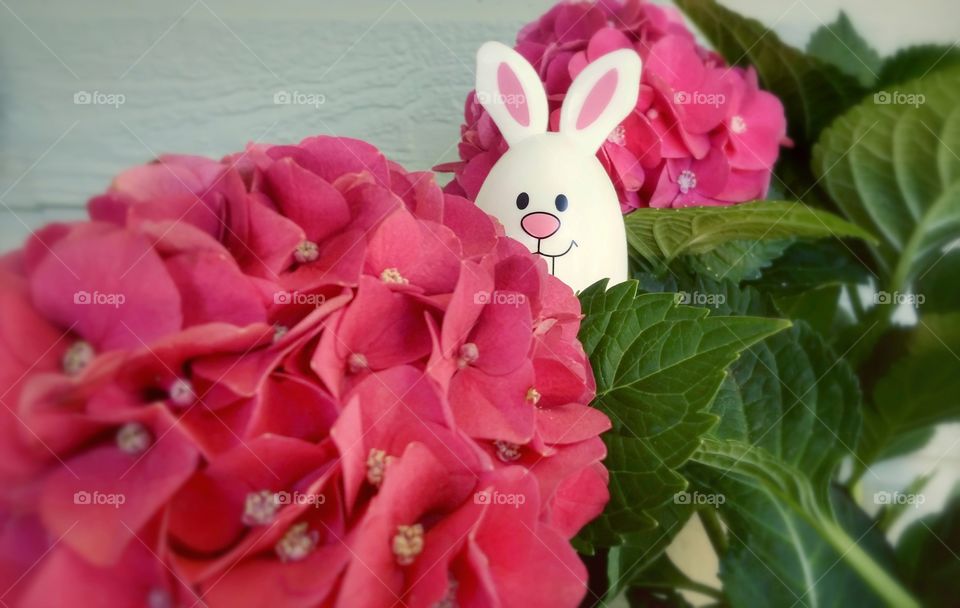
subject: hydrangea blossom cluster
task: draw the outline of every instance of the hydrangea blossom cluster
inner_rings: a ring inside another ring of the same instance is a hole
[[[0,259],[0,392],[0,583],[7,606],[472,606],[575,606],[585,593],[586,571],[568,541],[607,502],[603,414],[588,405],[596,392],[592,372],[577,335],[581,314],[575,294],[548,273],[543,261],[503,235],[501,227],[467,200],[441,191],[430,174],[408,173],[362,141],[317,136],[294,146],[255,146],[221,161],[169,155],[119,175],[106,193],[89,201],[89,221],[46,226],[20,250]]]
[[[675,8],[653,5],[644,0],[603,0],[561,3],[519,32],[516,48],[538,71],[548,95],[552,131],[558,128],[560,106],[573,79],[590,63],[609,52],[629,47],[639,52],[644,64],[638,102],[634,111],[611,133],[598,155],[616,187],[624,214],[643,207],[674,207],[734,204],[763,198],[767,193],[781,144],[788,144],[783,106],[777,97],[759,88],[756,72],[752,68],[728,67],[720,56],[700,47]],[[436,168],[456,174],[446,191],[474,199],[493,165],[507,149],[507,143],[472,92],[467,99],[459,149],[460,161]]]

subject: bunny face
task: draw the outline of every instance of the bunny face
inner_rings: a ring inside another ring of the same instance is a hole
[[[548,110],[545,92],[537,74],[525,59],[507,46],[497,43],[486,43],[478,54],[477,97],[501,130],[510,148],[491,170],[478,195],[477,205],[503,222],[507,235],[521,242],[546,259],[550,271],[577,291],[605,277],[619,283],[627,278],[627,256],[625,232],[616,192],[595,154],[605,139],[633,108],[638,94],[641,65],[637,54],[628,50],[613,52],[590,64],[571,85],[562,108],[559,132],[547,132]]]

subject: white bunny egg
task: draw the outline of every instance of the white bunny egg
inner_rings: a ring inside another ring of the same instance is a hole
[[[477,197],[476,204],[502,221],[507,235],[521,242],[546,259],[549,270],[575,290],[581,290],[606,277],[616,284],[627,279],[627,248],[625,230],[616,192],[596,153],[605,140],[635,106],[639,90],[641,60],[631,49],[607,54],[586,67],[572,83],[562,106],[559,132],[548,132],[548,105],[543,85],[533,68],[522,56],[503,44],[492,42],[483,45],[478,54],[477,96],[503,134],[510,147],[490,171]]]

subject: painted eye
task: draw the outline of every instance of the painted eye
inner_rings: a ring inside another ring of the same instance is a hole
[[[521,210],[526,209],[529,204],[529,195],[525,192],[521,192],[517,197],[516,202],[517,208]]]
[[[555,205],[558,211],[562,212],[567,210],[569,203],[567,196],[563,194],[561,194],[556,197],[555,201]]]

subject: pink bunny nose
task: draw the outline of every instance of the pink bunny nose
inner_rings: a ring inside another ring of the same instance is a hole
[[[535,212],[526,215],[522,218],[521,225],[524,231],[531,236],[538,239],[544,239],[554,234],[559,230],[561,223],[557,217],[549,213],[543,212]]]

